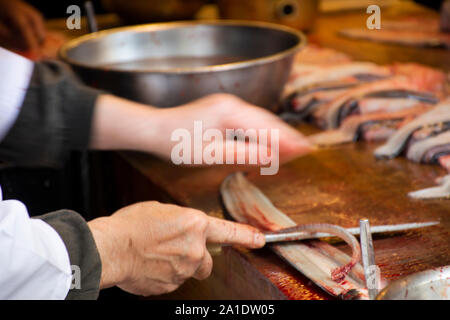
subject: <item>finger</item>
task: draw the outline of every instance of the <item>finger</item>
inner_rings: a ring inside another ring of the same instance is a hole
[[[267,145],[254,142],[248,143],[244,141],[228,141],[224,145],[224,163],[230,164],[247,165],[252,165],[263,166],[267,165],[272,162],[274,157],[278,157],[278,153],[273,150]]]
[[[11,38],[11,30],[0,21],[0,39],[2,43],[2,45],[6,47],[10,46],[14,46],[14,42]]]
[[[240,139],[236,141],[226,142],[231,145],[231,146],[225,150],[235,150],[234,155],[234,163],[243,164],[243,159],[245,159],[245,164],[265,166],[274,162],[283,163],[311,152],[315,149],[312,145],[309,140],[295,130],[295,134],[289,131],[294,130],[292,129],[287,131],[283,127],[279,128],[273,128],[267,133],[260,132],[256,140],[252,138],[248,139],[250,142],[248,143]]]
[[[241,126],[246,132],[250,129],[258,131],[258,141],[260,141],[262,136],[260,130],[262,129],[267,131],[267,145],[270,147],[273,143],[277,143],[279,147],[280,161],[283,162],[292,158],[300,156],[315,150],[315,149],[311,142],[297,130],[283,121],[275,115],[265,110],[254,106],[250,106],[253,116],[248,116],[244,122],[239,118],[235,118],[232,122],[237,122],[228,124],[232,127]]]
[[[313,148],[311,142],[302,134],[298,130],[291,126],[287,124],[276,116],[271,114],[266,123],[269,128],[278,129],[279,135],[279,139],[280,151],[287,151],[291,150],[296,152],[301,151],[304,153],[309,152]]]
[[[43,16],[37,11],[33,9],[29,8],[27,9],[29,21],[33,27],[34,33],[40,45],[44,42],[46,37],[46,33],[45,22]]]
[[[208,217],[207,238],[207,242],[229,244],[236,244],[251,248],[259,248],[265,246],[265,239],[263,233],[257,229],[249,225],[241,224],[212,217]]]
[[[19,16],[15,21],[15,24],[21,36],[22,44],[24,47],[24,49],[31,50],[35,50],[39,48],[38,40],[35,36],[33,30],[33,28],[31,24],[27,18],[23,16]]]
[[[196,271],[192,278],[194,278],[198,280],[203,280],[209,277],[211,273],[213,264],[213,261],[211,256],[207,250],[205,250],[205,254],[201,263],[199,267]]]
[[[260,166],[270,164],[273,156],[278,156],[278,154],[275,155],[270,148],[265,145],[256,143],[249,143],[245,141],[237,140],[218,140],[220,141],[208,142],[203,142],[197,150],[195,148],[198,146],[194,146],[194,150],[191,154],[190,164],[195,165],[233,164],[244,165],[255,165]]]

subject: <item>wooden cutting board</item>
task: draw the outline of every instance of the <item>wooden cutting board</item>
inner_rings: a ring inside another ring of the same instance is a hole
[[[258,171],[250,170],[248,178],[260,188],[277,207],[299,223],[327,222],[347,227],[357,227],[359,219],[365,217],[370,219],[372,225],[441,220],[440,226],[405,232],[374,236],[376,263],[380,266],[382,275],[390,281],[409,274],[431,268],[450,264],[450,200],[412,200],[407,197],[407,192],[434,185],[434,179],[445,173],[440,167],[411,163],[402,158],[385,161],[376,161],[371,153],[376,145],[368,143],[357,143],[315,153],[296,160],[283,166],[276,176],[260,176]],[[327,299],[331,298],[299,273],[266,249],[250,251],[238,248],[227,248],[215,256],[215,265],[212,277],[204,282],[190,281],[174,294],[163,297],[168,298],[227,298],[266,299],[277,298],[300,299]],[[223,217],[224,212],[220,201],[219,190],[220,183],[230,172],[246,169],[233,167],[181,168],[143,154],[125,153],[117,162],[117,197],[122,199],[121,205],[141,200],[156,199],[196,208],[215,216]],[[336,246],[349,253],[348,247],[341,243],[335,243]]]
[[[259,176],[258,171],[250,172],[249,177],[271,200],[276,206],[299,223],[324,222],[339,224],[346,227],[357,226],[359,217],[367,217],[374,224],[441,220],[440,226],[401,233],[375,236],[374,243],[377,263],[380,267],[383,276],[390,280],[430,268],[450,264],[450,200],[417,201],[407,198],[407,192],[435,185],[434,179],[446,173],[440,167],[411,163],[402,158],[386,161],[376,161],[371,154],[376,145],[368,143],[358,143],[322,151],[296,160],[282,167],[278,175],[270,177]],[[123,205],[142,200],[156,200],[175,203],[200,209],[211,215],[224,217],[219,195],[219,185],[229,173],[243,168],[222,167],[198,168],[180,168],[147,155],[132,153],[124,153],[119,156],[115,155],[100,164],[98,174],[104,173],[95,191],[104,191],[106,199],[100,209],[110,205],[108,213]],[[328,295],[268,250],[249,250],[227,247],[214,256],[214,271],[207,281],[190,280],[177,291],[161,298],[222,299],[332,299]],[[309,36],[311,41],[350,54],[356,60],[372,61],[377,63],[408,62],[414,61],[450,71],[450,51],[443,49],[421,49],[346,39],[338,36],[336,31],[343,28],[363,26],[367,18],[365,11],[351,13],[332,15],[325,15],[319,18],[315,29]],[[338,247],[349,253],[348,248],[341,243],[335,243]],[[116,200],[115,208],[109,204]],[[311,131],[306,126],[301,131]]]

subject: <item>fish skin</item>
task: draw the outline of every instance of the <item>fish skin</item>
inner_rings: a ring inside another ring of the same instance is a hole
[[[435,163],[439,162],[439,158],[443,156],[448,155],[450,154],[450,142],[447,142],[449,143],[439,145],[432,148],[427,151],[424,156],[422,160],[422,162],[427,163]]]
[[[386,143],[375,150],[374,154],[376,158],[380,159],[385,158],[389,159],[397,156],[404,150],[407,141],[415,131],[424,127],[427,126],[441,123],[450,122],[450,98],[443,101],[424,114],[412,121],[408,123],[397,131],[394,135],[392,135]]]
[[[392,78],[362,85],[347,91],[332,102],[327,106],[326,121],[328,129],[336,129],[339,125],[339,116],[342,106],[349,101],[371,94],[382,91],[404,90],[421,92],[422,90],[420,86],[421,82],[421,79],[415,78],[410,78],[403,76],[397,76]]]
[[[389,121],[398,121],[399,123],[403,123],[405,119],[410,119],[418,116],[430,109],[430,106],[420,104],[412,108],[401,110],[396,112],[386,113],[385,112],[362,115],[355,115],[347,118],[339,129],[325,131],[308,137],[309,140],[316,145],[324,147],[339,144],[357,141],[364,132],[360,131],[363,125],[370,123],[381,123]]]
[[[387,77],[391,76],[392,72],[390,68],[381,66],[368,62],[352,62],[346,63],[328,66],[324,66],[318,69],[302,75],[289,82],[288,87],[291,93],[305,88],[314,84],[322,83],[326,82],[339,80],[344,78],[361,74],[371,74],[383,77]]]
[[[338,126],[349,116],[353,114],[360,114],[379,113],[386,112],[386,113],[398,111],[416,106],[421,103],[432,104],[436,104],[439,100],[434,95],[427,93],[423,93],[415,91],[405,90],[386,90],[384,91],[378,91],[370,93],[361,97],[349,100],[341,106],[338,116]]]
[[[271,249],[324,290],[337,297],[343,297],[352,290],[357,290],[359,299],[368,299],[368,293],[365,287],[364,274],[362,267],[359,263],[354,266],[352,270],[347,276],[344,282],[332,281],[331,272],[342,265],[342,262],[348,263],[351,259],[346,254],[325,242],[315,240],[306,242],[276,244],[270,245]],[[238,222],[251,224],[264,230],[276,231],[288,227],[296,226],[297,224],[282,212],[275,208],[268,198],[244,177],[242,173],[236,173],[226,177],[221,186],[221,193],[224,205],[231,216]]]
[[[445,131],[445,132],[429,138],[416,142],[409,147],[406,155],[408,159],[414,162],[420,163],[421,162],[430,162],[426,161],[426,157],[427,153],[429,153],[431,149],[441,146],[450,144],[450,131]],[[432,155],[429,155],[428,158],[432,158]],[[450,147],[449,150],[450,153]]]

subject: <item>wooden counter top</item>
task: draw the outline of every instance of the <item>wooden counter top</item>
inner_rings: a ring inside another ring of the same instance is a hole
[[[433,185],[434,179],[445,173],[440,167],[413,164],[401,158],[387,161],[376,161],[372,155],[374,145],[365,142],[343,147],[321,151],[286,164],[276,176],[260,176],[258,171],[250,171],[249,177],[273,202],[279,208],[299,223],[326,222],[349,227],[357,227],[359,218],[368,217],[372,224],[382,224],[437,220],[442,221],[439,226],[412,231],[374,237],[376,261],[380,268],[383,276],[390,280],[412,273],[434,267],[450,264],[450,200],[417,201],[407,198],[408,191]],[[267,249],[251,251],[242,249],[227,248],[216,257],[213,275],[209,280],[201,282],[191,280],[178,291],[166,298],[252,298],[326,299],[330,297],[312,284],[297,271],[287,265]],[[145,187],[144,179],[167,194],[166,202],[170,197],[178,204],[200,209],[212,215],[222,217],[223,213],[218,189],[221,182],[231,171],[246,169],[233,167],[187,168],[177,167],[142,154],[122,154],[129,168],[122,164],[122,175],[128,177],[121,189],[123,198],[128,202],[144,200],[146,189],[150,200],[153,188]],[[349,252],[344,244],[336,244],[343,250]]]
[[[275,205],[299,223],[322,222],[333,223],[348,227],[357,226],[359,218],[368,217],[372,224],[401,223],[440,220],[439,226],[407,232],[378,236],[374,238],[376,260],[384,277],[391,280],[425,269],[450,264],[450,200],[417,201],[407,198],[407,192],[434,185],[434,179],[444,174],[444,170],[437,166],[419,165],[409,162],[402,158],[386,161],[376,161],[371,153],[376,145],[368,143],[358,143],[318,152],[296,160],[282,167],[277,176],[259,176],[258,172],[251,171],[249,177],[272,201]],[[232,299],[332,299],[328,295],[272,253],[266,249],[252,251],[227,247],[214,256],[214,271],[207,281],[190,280],[177,291],[161,298]],[[121,205],[138,201],[154,199],[196,208],[215,216],[224,217],[219,195],[219,185],[230,172],[243,169],[231,167],[181,168],[147,155],[132,153],[123,153],[114,160],[117,198]],[[309,36],[312,41],[347,53],[356,59],[385,63],[397,61],[408,62],[419,62],[450,71],[450,51],[442,49],[428,49],[379,44],[366,41],[354,41],[337,36],[335,30],[364,24],[367,15],[363,12],[321,16],[315,30]],[[344,250],[349,250],[341,243],[335,244]]]

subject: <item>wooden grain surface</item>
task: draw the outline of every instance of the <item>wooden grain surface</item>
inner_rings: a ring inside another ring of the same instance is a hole
[[[434,200],[424,201],[412,200],[407,197],[408,191],[433,185],[433,179],[445,173],[440,167],[414,164],[401,158],[387,161],[376,161],[372,155],[374,145],[366,143],[357,144],[321,151],[284,165],[276,176],[260,176],[258,171],[235,167],[187,168],[176,167],[143,154],[123,154],[126,161],[144,177],[169,194],[179,204],[200,209],[212,215],[222,217],[223,213],[219,195],[219,185],[226,175],[235,170],[249,171],[249,177],[273,202],[280,209],[299,223],[325,222],[350,227],[358,226],[358,220],[364,217],[369,218],[372,224],[386,224],[440,220],[439,226],[412,231],[375,236],[374,243],[377,263],[380,267],[383,276],[390,280],[425,269],[450,264],[450,200]],[[308,299],[331,298],[266,249],[254,251],[227,248],[226,256],[215,257],[221,261],[214,277],[225,279],[236,272],[236,264],[245,263],[239,267],[254,277],[260,275],[260,283],[245,290],[249,294],[238,297],[253,298],[256,291],[261,293],[259,286],[268,286],[268,281],[289,299]],[[237,260],[227,265],[230,255]],[[343,244],[336,243],[343,250],[349,252]],[[274,298],[272,293],[262,298]],[[190,297],[187,289],[183,297]],[[200,294],[200,298],[209,298]],[[224,297],[236,297],[230,294]]]
[[[356,60],[366,61],[370,61],[381,64],[388,64],[394,62],[416,62],[445,70],[450,72],[450,50],[443,48],[423,48],[381,43],[363,40],[354,40],[340,36],[336,33],[340,30],[348,28],[364,28],[366,25],[366,21],[369,16],[363,9],[359,12],[350,12],[338,14],[332,14],[322,15],[318,20],[315,28],[308,37],[311,43],[315,43],[341,51],[348,54]],[[383,26],[383,21],[396,20],[411,16],[420,17],[438,17],[437,13],[406,1],[400,1],[396,6],[381,9],[381,23]]]
[[[333,223],[348,227],[357,226],[358,219],[366,217],[374,224],[401,223],[440,220],[441,225],[419,230],[374,237],[376,260],[381,269],[382,275],[391,280],[425,269],[450,264],[450,200],[417,201],[407,198],[407,192],[434,185],[434,179],[445,172],[437,166],[419,165],[400,159],[377,161],[371,156],[375,145],[368,143],[358,143],[317,152],[284,165],[277,176],[261,176],[250,170],[249,177],[273,202],[280,209],[299,223],[322,222]],[[231,299],[236,298],[259,299],[332,299],[299,273],[266,249],[252,251],[227,247],[214,257],[215,265],[212,276],[207,280],[202,282],[191,280],[174,293],[162,298],[200,298]],[[129,202],[155,198],[154,190],[167,195],[165,200],[200,209],[214,216],[224,217],[219,195],[219,184],[230,172],[249,168],[220,167],[200,168],[180,168],[147,155],[124,152],[120,166],[122,174],[122,196]],[[424,49],[350,40],[336,36],[336,30],[365,24],[366,15],[364,12],[322,16],[313,33],[309,35],[312,41],[348,53],[356,59],[372,61],[379,63],[404,62],[419,62],[450,71],[450,51],[442,49]],[[349,250],[341,243],[335,243],[340,249]],[[399,13],[390,11],[389,15],[394,16]]]

